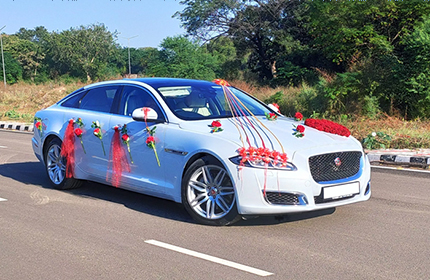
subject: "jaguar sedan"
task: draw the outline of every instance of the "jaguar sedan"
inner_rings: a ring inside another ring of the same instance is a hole
[[[55,188],[62,189],[76,188],[84,181],[93,181],[181,203],[197,222],[208,225],[229,225],[246,216],[275,215],[337,207],[343,205],[368,200],[371,194],[369,161],[360,144],[345,127],[327,120],[308,119],[304,121],[300,112],[292,119],[279,114],[276,104],[266,105],[253,97],[222,80],[206,81],[166,78],[141,78],[101,82],[80,88],[48,108],[36,113],[32,143],[34,153],[44,165],[50,181]]]

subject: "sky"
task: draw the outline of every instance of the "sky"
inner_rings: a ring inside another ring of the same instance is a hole
[[[54,31],[59,32],[77,27],[103,23],[110,32],[119,32],[117,43],[124,47],[138,48],[143,47],[158,47],[164,38],[185,34],[185,30],[181,26],[180,20],[171,16],[176,12],[183,10],[184,6],[179,4],[179,0],[0,0],[0,28],[7,25],[1,32],[7,34],[15,34],[20,28],[33,29],[38,26],[43,26],[50,32]]]

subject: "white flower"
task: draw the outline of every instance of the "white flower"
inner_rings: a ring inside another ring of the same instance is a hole
[[[377,133],[376,132],[372,132],[371,136],[372,135],[374,137],[376,137]]]

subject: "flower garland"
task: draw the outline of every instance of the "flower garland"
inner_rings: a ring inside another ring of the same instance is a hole
[[[104,145],[102,140],[103,136],[103,135],[100,124],[98,120],[94,121],[93,120],[91,127],[94,128],[93,134],[97,137],[98,137],[101,143],[104,155],[106,156]]]
[[[39,130],[40,137],[43,137],[43,123],[41,118],[37,117],[34,118],[35,123],[34,126],[37,127],[35,128]]]
[[[123,143],[127,145],[127,149],[130,157],[130,160],[132,164],[134,163],[132,157],[129,143],[130,139],[129,135],[128,134],[128,130],[126,124],[124,124],[121,128],[120,126],[121,134],[122,134],[121,138],[123,142]]]
[[[270,164],[273,166],[286,167],[288,158],[286,153],[281,153],[275,150],[271,151],[267,148],[261,148],[263,147],[257,148],[252,146],[247,149],[243,147],[239,148],[237,151],[241,157],[241,163],[246,163],[244,162],[250,161],[257,164],[259,163]]]
[[[328,120],[322,119],[306,119],[305,121],[305,125],[312,127],[318,130],[326,132],[343,136],[348,137],[351,135],[350,131],[344,126]]]
[[[222,125],[219,120],[215,120],[217,121],[213,121],[209,126],[211,129],[211,133],[218,132],[220,132],[224,130],[221,127]]]
[[[85,154],[87,154],[86,153],[83,142],[82,137],[83,132],[82,128],[84,127],[84,124],[81,118],[78,118],[75,123],[79,126],[73,130],[75,134],[80,140],[81,145]]]

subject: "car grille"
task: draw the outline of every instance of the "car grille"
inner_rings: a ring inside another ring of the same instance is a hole
[[[266,199],[269,203],[273,204],[284,205],[296,205],[300,204],[299,197],[298,195],[289,193],[273,192],[266,192]]]
[[[359,172],[360,166],[360,161],[362,153],[357,151],[355,152],[339,152],[319,155],[313,156],[309,158],[309,163],[310,169],[313,179],[317,182],[322,182],[333,181],[342,179],[350,177],[355,175]]]

